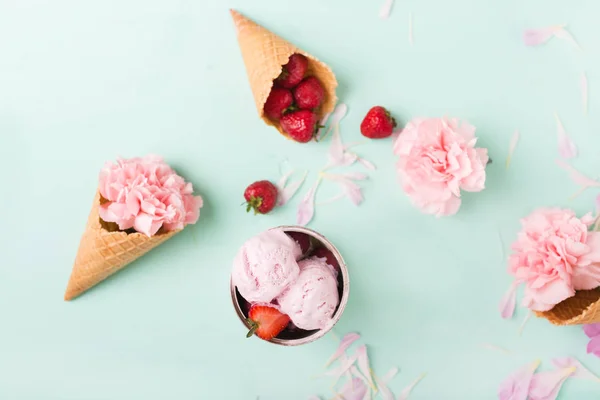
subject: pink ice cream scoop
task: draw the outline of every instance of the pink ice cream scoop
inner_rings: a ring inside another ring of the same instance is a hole
[[[300,270],[299,276],[277,300],[282,312],[288,315],[297,327],[306,330],[321,329],[326,327],[330,321],[339,303],[339,297],[337,281],[332,267],[328,266],[324,259],[313,257],[299,262]]]
[[[280,229],[273,229],[262,233],[248,240],[239,251],[234,260],[233,266],[232,279],[240,294],[249,302],[270,302],[282,293],[286,287],[298,277],[300,269],[297,260],[301,257],[302,253],[300,246]]]

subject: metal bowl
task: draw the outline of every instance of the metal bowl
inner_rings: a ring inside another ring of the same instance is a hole
[[[333,253],[340,266],[341,274],[338,278],[338,282],[341,286],[340,302],[332,318],[331,322],[326,328],[312,331],[302,331],[301,337],[278,337],[268,341],[278,345],[287,346],[296,346],[306,344],[314,341],[322,337],[333,328],[334,325],[339,321],[348,301],[349,295],[349,276],[347,266],[343,258],[335,246],[326,238],[322,235],[310,229],[300,226],[280,226],[272,229],[281,229],[287,232],[298,232],[306,234],[312,237]],[[230,277],[230,289],[232,302],[237,315],[245,328],[249,330],[250,328],[246,320],[246,315],[239,301],[245,301],[237,291]]]

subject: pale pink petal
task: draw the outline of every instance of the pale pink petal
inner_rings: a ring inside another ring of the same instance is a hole
[[[580,50],[582,50],[581,46],[579,44],[574,38],[568,30],[563,26],[559,26],[554,32],[554,35],[558,38],[563,39],[569,42],[575,47]]]
[[[556,113],[554,113],[557,126],[557,133],[558,147],[559,153],[563,159],[568,159],[576,157],[578,153],[577,148],[573,141],[569,137],[560,119]]]
[[[350,199],[353,204],[357,206],[361,204],[364,200],[360,186],[348,179],[338,180],[338,182],[342,188],[347,197]]]
[[[397,400],[407,400],[412,391],[416,386],[425,376],[425,374],[423,374],[420,376],[414,381],[409,385],[403,389],[399,396],[398,395]]]
[[[588,93],[589,87],[587,75],[584,71],[581,76],[581,80],[580,82],[581,88],[582,104],[585,116],[588,112]]]
[[[526,46],[535,46],[540,45],[545,43],[552,38],[554,34],[558,27],[552,26],[554,27],[550,27],[535,29],[531,29],[525,30],[523,36],[523,40]]]
[[[368,175],[358,172],[346,172],[348,173],[332,174],[327,174],[330,175],[336,175],[340,177],[346,178],[354,180],[363,180],[368,179]]]
[[[335,125],[328,156],[329,161],[326,168],[329,168],[341,166],[348,166],[352,164],[357,161],[358,157],[356,154],[345,151],[344,146],[341,140],[341,136],[339,130],[339,125]]]
[[[375,170],[377,169],[375,165],[369,161],[363,158],[360,158],[359,156],[358,161],[360,163],[366,168],[370,170]]]
[[[327,122],[329,118],[331,115],[331,113],[326,113],[322,119],[320,120],[319,125],[320,126],[315,136],[316,140],[316,141],[320,141],[322,137],[325,133]]]
[[[369,387],[369,383],[367,379],[354,365],[350,368],[351,376],[353,376],[361,379],[367,387]],[[363,400],[370,400],[371,396],[371,390],[367,390],[367,391]]]
[[[350,357],[345,357],[341,362],[339,366],[330,370],[326,371],[322,376],[330,376],[335,378],[336,382],[348,371],[349,371],[354,364],[357,360],[358,356],[356,354]]]
[[[592,338],[588,344],[587,349],[587,353],[589,354],[593,354],[599,357],[600,357],[600,336],[595,336],[597,337]]]
[[[515,130],[512,137],[511,138],[509,145],[508,155],[506,161],[506,168],[508,169],[509,166],[514,152],[520,137],[520,134],[518,130]]]
[[[600,336],[600,323],[596,323],[594,324],[590,324],[584,325],[583,329],[586,335],[590,338],[597,337],[595,336]]]
[[[395,397],[392,391],[388,388],[383,380],[376,377],[375,376],[375,380],[377,385],[378,392],[380,393],[382,399],[385,400],[395,400]]]
[[[519,285],[519,281],[514,281],[509,288],[502,298],[499,307],[500,314],[503,319],[509,319],[513,317],[516,305],[516,292]]]
[[[295,171],[293,170],[291,170],[284,174],[283,174],[279,181],[278,181],[276,185],[279,192],[280,194],[285,188],[288,180]]]
[[[380,11],[379,17],[382,19],[388,19],[391,12],[393,6],[394,0],[385,0],[385,1]]]
[[[560,391],[565,380],[575,372],[576,368],[571,366],[570,368],[541,372],[534,375],[531,381],[529,391],[529,400],[554,400],[557,398]]]
[[[300,203],[298,207],[297,214],[297,224],[303,226],[307,225],[312,219],[314,215],[314,205],[315,195],[319,185],[322,179],[318,179],[315,183],[309,190],[304,197]]]
[[[573,367],[577,369],[575,371],[571,377],[576,378],[587,379],[591,380],[600,381],[600,378],[594,374],[575,358],[573,357],[567,357],[563,358],[556,358],[552,360],[552,364],[556,367],[561,369],[565,369]]]
[[[359,378],[353,378],[344,385],[338,394],[338,400],[340,397],[344,400],[363,400],[368,391],[367,385]]]
[[[371,374],[370,365],[366,347],[367,346],[363,345],[357,348],[356,353],[358,357],[357,362],[359,369],[367,379],[371,387],[375,388]]]
[[[317,140],[321,140],[328,135],[331,130],[335,127],[339,125],[340,121],[344,118],[347,113],[348,108],[346,104],[343,103],[339,103],[331,114],[328,116],[329,124],[327,131],[322,135],[317,136]],[[325,123],[321,123],[321,125],[325,125]]]
[[[316,204],[319,205],[324,205],[333,203],[342,199],[346,197],[346,193],[344,192],[345,193],[340,193],[325,200],[318,203]]]
[[[381,381],[386,384],[388,383],[398,374],[399,370],[397,367],[392,367],[387,373],[382,376]]]
[[[600,182],[590,178],[583,174],[567,163],[563,160],[557,159],[556,164],[570,173],[570,177],[573,182],[586,188],[589,187],[600,187]]]
[[[527,400],[530,386],[535,370],[540,366],[540,360],[520,368],[508,376],[500,385],[498,392],[498,400]]]
[[[481,346],[488,349],[497,351],[501,352],[505,354],[512,354],[509,350],[503,347],[496,345],[488,343],[483,343]]]
[[[336,351],[330,358],[325,365],[327,366],[342,356],[345,352],[356,340],[360,339],[360,335],[356,333],[349,333],[344,336],[340,342],[338,349]]]
[[[301,179],[293,182],[286,186],[282,189],[279,189],[279,193],[277,205],[282,206],[284,205],[293,197],[303,184],[307,176],[308,172],[305,172]]]

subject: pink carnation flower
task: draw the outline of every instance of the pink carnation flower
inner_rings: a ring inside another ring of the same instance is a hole
[[[461,205],[461,191],[478,192],[484,189],[486,176],[485,169],[489,159],[487,149],[475,147],[477,139],[474,134],[476,128],[466,123],[459,123],[457,119],[434,118],[430,119],[415,119],[409,122],[394,143],[394,153],[399,156],[397,170],[403,189],[415,205],[425,213],[440,216],[454,215]]]
[[[576,290],[589,290],[600,286],[600,237],[600,233],[587,231],[594,220],[590,213],[578,219],[573,211],[555,208],[537,210],[521,221],[523,229],[519,232],[517,240],[512,246],[514,252],[509,259],[509,272],[514,275],[519,283],[525,283],[525,295],[523,305],[535,311],[547,311],[562,301],[574,295]]]
[[[118,159],[116,163],[107,163],[100,173],[99,182],[99,190],[102,197],[108,201],[100,206],[99,214],[103,221],[117,223],[120,230],[126,230],[132,228],[148,236],[154,235],[161,227],[167,231],[181,229],[188,224],[194,224],[198,219],[203,202],[201,196],[193,196],[193,188],[191,183],[186,183],[184,179],[175,173],[160,157],[151,155],[142,158]]]

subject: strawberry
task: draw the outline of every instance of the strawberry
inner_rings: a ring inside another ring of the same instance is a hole
[[[308,59],[303,55],[297,53],[290,56],[287,64],[282,67],[282,72],[276,80],[277,83],[284,88],[290,89],[294,87],[300,83],[304,77],[307,71],[308,67]]]
[[[285,233],[290,237],[300,246],[302,253],[302,254],[306,254],[309,250],[311,245],[310,236],[304,233],[298,232],[297,232],[290,231]]]
[[[284,114],[282,118],[281,117],[280,124],[283,130],[294,140],[301,143],[308,143],[315,135],[317,128],[318,117],[315,113],[309,110],[299,110]]]
[[[313,257],[321,258],[325,258],[326,259],[326,263],[338,270],[340,269],[339,262],[331,251],[325,247],[318,247],[313,253]]]
[[[360,126],[362,134],[366,137],[374,139],[384,138],[389,137],[392,133],[395,126],[396,128],[396,122],[394,119],[386,109],[380,106],[376,106],[371,108],[365,117]]]
[[[265,180],[259,181],[253,183],[247,187],[244,193],[244,197],[247,203],[247,212],[254,208],[254,214],[267,214],[276,206],[278,194],[278,191],[275,185],[268,181]]]
[[[290,321],[289,316],[280,312],[276,309],[272,307],[261,305],[253,305],[250,309],[247,321],[250,327],[250,330],[247,335],[248,338],[255,334],[262,339],[266,340],[270,340],[274,338],[286,328]]]
[[[324,89],[319,80],[315,77],[310,76],[302,80],[294,90],[293,94],[297,107],[301,109],[309,109],[313,110],[319,107],[322,103],[324,99],[325,93]]]
[[[293,96],[290,90],[274,86],[271,91],[266,101],[263,109],[268,118],[275,121],[279,121],[284,111],[293,104]]]

